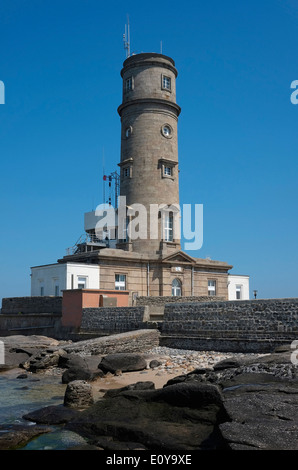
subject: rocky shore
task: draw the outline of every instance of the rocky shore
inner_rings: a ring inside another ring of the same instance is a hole
[[[111,450],[191,451],[196,450],[298,450],[298,370],[291,360],[292,349],[286,345],[269,354],[247,354],[219,353],[215,351],[187,351],[156,346],[133,352],[120,350],[114,345],[113,350],[103,354],[89,354],[87,340],[81,350],[78,342],[73,349],[72,343],[55,341],[49,338],[19,339],[17,347],[14,338],[7,340],[6,349],[10,363],[4,369],[16,367],[21,368],[26,381],[26,375],[60,374],[62,383],[66,386],[63,404],[38,409],[23,416],[31,424],[26,437],[26,429],[0,429],[0,449],[12,449],[20,446],[35,435],[50,432],[49,426],[58,425],[85,438],[87,444],[76,449]],[[90,340],[90,347],[94,353],[94,340]]]

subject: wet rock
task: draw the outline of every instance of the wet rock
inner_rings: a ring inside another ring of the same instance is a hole
[[[77,410],[67,407],[62,406],[64,405],[52,405],[54,406],[49,406],[36,410],[24,415],[23,419],[40,424],[55,425],[64,424],[68,422],[75,417],[78,412]]]
[[[51,428],[39,426],[34,426],[12,425],[0,425],[0,450],[11,450],[19,448],[23,446],[35,437],[41,434],[50,432]]]

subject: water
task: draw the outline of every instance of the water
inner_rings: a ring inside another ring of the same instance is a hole
[[[61,383],[61,376],[38,374],[27,374],[29,378],[23,379],[16,378],[21,372],[14,370],[0,374],[0,424],[20,424],[28,426],[35,424],[21,417],[30,412],[46,406],[63,404],[66,385]],[[57,450],[62,450],[76,445],[85,443],[84,439],[72,432],[64,430],[62,426],[51,426],[53,432],[43,434],[35,438],[26,445],[22,450],[46,450],[50,449]]]

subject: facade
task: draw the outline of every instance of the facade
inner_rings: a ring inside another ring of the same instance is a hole
[[[250,276],[229,274],[228,279],[228,296],[229,300],[249,300],[250,296],[249,295],[249,277]]]
[[[98,289],[100,283],[99,272],[99,266],[86,264],[68,263],[58,263],[54,264],[32,267],[31,270],[31,296],[61,296],[63,291],[63,290],[76,289]]]
[[[54,279],[60,272],[63,279],[59,285],[59,290],[83,287],[76,279],[87,277],[85,287],[116,291],[129,291],[129,305],[133,305],[136,296],[214,296],[229,300],[229,270],[233,267],[226,262],[195,258],[181,250],[180,237],[179,174],[178,151],[178,118],[181,110],[176,101],[176,78],[178,73],[172,58],[151,52],[129,56],[124,62],[121,72],[122,82],[122,102],[118,109],[121,122],[121,152],[119,166],[120,198],[123,202],[114,213],[114,219],[109,219],[106,227],[97,225],[102,218],[96,211],[85,214],[85,238],[75,245],[74,250],[59,260],[57,264],[46,267],[32,268],[32,295],[55,295],[57,289]],[[46,282],[46,273],[50,273],[51,280]],[[72,274],[73,283],[69,283]],[[90,277],[86,273],[90,271]]]

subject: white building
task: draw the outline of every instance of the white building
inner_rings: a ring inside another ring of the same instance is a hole
[[[62,296],[62,290],[83,288],[90,289],[99,289],[100,277],[100,269],[99,265],[84,264],[76,263],[58,263],[33,267],[31,267],[31,296]]]
[[[229,274],[228,277],[228,299],[231,300],[249,300],[249,276],[245,275],[235,275]]]
[[[31,267],[31,296],[62,296],[62,291],[70,289],[100,289],[100,266],[95,264],[73,263],[67,263],[58,263],[46,265]],[[249,276],[228,274],[228,300],[249,300]]]

